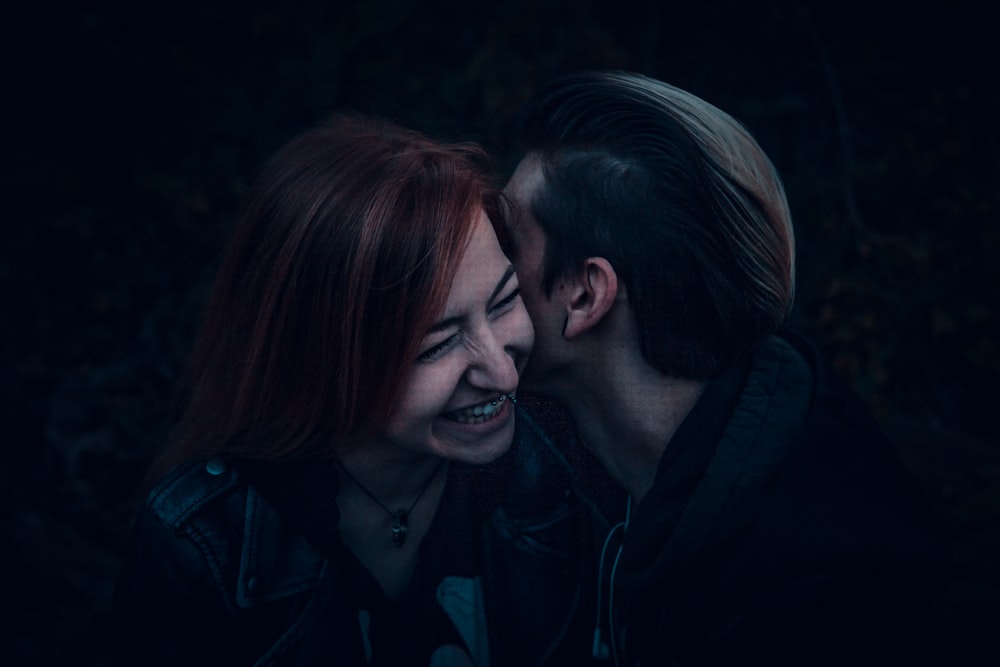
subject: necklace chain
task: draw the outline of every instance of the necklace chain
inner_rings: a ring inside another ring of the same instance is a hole
[[[399,509],[394,512],[390,509],[352,475],[338,458],[337,463],[340,468],[351,481],[393,519],[391,533],[394,546],[401,548],[405,542],[408,531],[408,518],[437,475],[445,460],[441,459],[408,509]]]

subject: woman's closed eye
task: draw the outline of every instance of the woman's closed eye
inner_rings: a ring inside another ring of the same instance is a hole
[[[491,308],[491,312],[500,312],[512,304],[516,300],[520,293],[520,288],[516,287],[511,293],[499,301]]]
[[[455,333],[444,340],[436,344],[419,354],[416,360],[418,363],[431,361],[435,360],[444,354],[458,339],[461,334]]]
[[[420,353],[416,359],[416,363],[425,363],[433,361],[441,357],[457,343],[461,339],[462,335],[461,330],[457,332]],[[515,287],[509,294],[498,301],[488,310],[491,315],[501,315],[508,311],[520,295],[520,287]],[[445,325],[451,320],[457,321],[461,319],[456,317],[445,321]]]

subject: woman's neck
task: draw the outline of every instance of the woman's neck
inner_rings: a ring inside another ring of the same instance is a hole
[[[442,458],[404,449],[375,440],[353,448],[338,455],[341,468],[338,474],[340,486],[360,485],[385,505],[391,508],[398,506],[407,507],[426,485],[427,481],[441,465]]]
[[[416,569],[420,544],[429,531],[445,488],[448,465],[443,459],[372,443],[341,454],[338,475],[337,503],[340,514],[339,530],[342,541],[376,579],[389,598],[400,597],[409,587]]]

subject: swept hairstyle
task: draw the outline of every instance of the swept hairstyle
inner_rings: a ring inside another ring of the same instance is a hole
[[[329,456],[356,439],[373,433],[393,409],[416,357],[422,337],[443,308],[480,208],[496,221],[498,195],[484,151],[472,144],[442,144],[384,120],[345,114],[292,140],[273,157],[257,177],[224,256],[190,363],[188,382],[190,396],[169,450],[155,469],[162,472],[180,461],[222,453],[256,460]]]
[[[539,90],[523,112],[519,137],[524,150],[540,155],[544,182],[529,205],[546,236],[545,289],[591,256],[605,257],[619,273],[637,321],[643,356],[655,367],[669,375],[697,379],[709,379],[746,356],[761,339],[776,330],[790,312],[794,289],[794,241],[790,215],[781,180],[769,159],[745,127],[728,114],[688,92],[640,74],[600,70],[563,76]]]

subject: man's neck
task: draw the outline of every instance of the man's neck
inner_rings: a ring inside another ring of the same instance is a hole
[[[605,366],[591,376],[573,384],[568,396],[561,397],[573,417],[580,440],[595,456],[606,470],[628,493],[637,504],[652,487],[660,460],[674,434],[703,392],[706,382],[667,377],[641,359],[631,362],[619,360]]]

